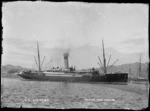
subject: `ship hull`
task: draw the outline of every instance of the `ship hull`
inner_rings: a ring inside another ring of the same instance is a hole
[[[101,76],[84,76],[78,77],[70,75],[71,76],[53,76],[39,75],[33,74],[35,75],[29,74],[21,74],[17,75],[20,76],[25,79],[31,80],[42,81],[55,81],[70,82],[94,82],[109,83],[121,83],[125,84],[124,83],[126,84],[128,81],[127,74],[109,74]]]

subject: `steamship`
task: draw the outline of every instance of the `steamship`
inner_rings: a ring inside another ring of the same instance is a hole
[[[76,68],[69,68],[68,56],[69,56],[66,52],[64,55],[64,62],[65,68],[63,69],[52,70],[44,71],[41,70],[41,66],[43,63],[43,61],[41,65],[40,59],[39,46],[37,41],[38,58],[38,63],[35,58],[35,61],[38,68],[38,71],[23,71],[17,75],[25,79],[31,80],[44,81],[54,81],[71,82],[95,82],[112,83],[120,83],[127,84],[128,80],[128,73],[107,73],[106,60],[105,58],[104,45],[103,46],[103,55],[104,65],[100,67],[103,67],[104,73],[102,74],[100,74],[98,70],[94,69],[94,68],[89,71],[78,71],[74,69]],[[100,62],[101,64],[101,61],[99,57]],[[103,44],[103,40],[102,43]]]

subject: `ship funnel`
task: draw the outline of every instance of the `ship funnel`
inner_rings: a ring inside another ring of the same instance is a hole
[[[69,69],[68,56],[70,55],[68,53],[64,53],[64,63],[65,69]]]

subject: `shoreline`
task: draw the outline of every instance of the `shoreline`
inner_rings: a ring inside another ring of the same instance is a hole
[[[3,78],[8,78],[12,79],[17,78],[21,78],[18,76],[1,76],[1,80]]]

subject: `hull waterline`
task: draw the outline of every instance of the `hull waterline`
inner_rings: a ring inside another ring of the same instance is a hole
[[[41,75],[33,74],[35,75],[27,74],[19,74],[17,75],[23,78],[28,80],[41,81],[49,81],[64,82],[89,82],[87,83],[91,82],[94,83],[92,82],[108,83],[113,84],[111,83],[116,84],[127,84],[128,80],[126,76],[120,76],[120,75],[117,77],[114,76],[116,75],[99,76],[87,76],[77,77],[70,75],[72,76],[51,76]]]

